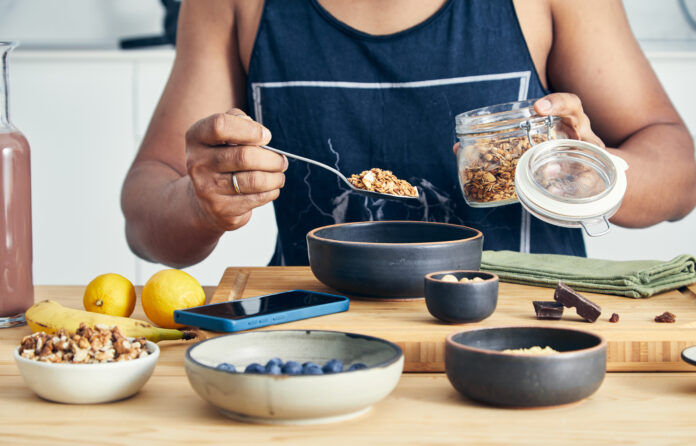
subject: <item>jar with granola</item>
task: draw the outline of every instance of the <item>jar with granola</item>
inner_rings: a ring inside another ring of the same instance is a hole
[[[552,139],[566,137],[556,128],[560,118],[553,116],[539,116],[533,108],[534,99],[485,107],[462,113],[456,116],[456,133],[460,143],[457,158],[460,184],[467,204],[473,207],[489,207],[518,202],[514,184],[516,167],[520,157],[533,145]]]
[[[569,139],[557,128],[560,118],[552,116],[539,116],[533,109],[534,100],[485,107],[460,114],[456,118],[456,129],[460,144],[457,156],[459,179],[466,203],[474,207],[489,207],[518,202],[530,213],[545,222],[564,227],[582,227],[589,236],[603,235],[609,231],[609,219],[618,209],[625,193],[627,184],[625,171],[629,168],[624,160],[610,153],[605,149],[590,143]]]

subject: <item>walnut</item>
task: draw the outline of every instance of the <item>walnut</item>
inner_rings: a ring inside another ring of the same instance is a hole
[[[74,334],[68,335],[62,330],[53,335],[42,332],[35,333],[22,339],[19,353],[24,358],[46,362],[58,363],[62,362],[79,363],[93,363],[122,361],[135,359],[147,356],[146,339],[142,337],[129,341],[120,327],[110,327],[99,325],[91,328],[82,323]]]

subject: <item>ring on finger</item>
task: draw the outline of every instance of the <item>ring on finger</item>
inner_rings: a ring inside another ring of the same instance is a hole
[[[241,191],[240,190],[236,175],[236,174],[233,173],[232,176],[232,183],[236,194],[241,195],[242,195]]]

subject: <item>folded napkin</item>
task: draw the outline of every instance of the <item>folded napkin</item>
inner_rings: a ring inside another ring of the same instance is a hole
[[[496,273],[501,281],[545,287],[556,287],[560,280],[575,290],[606,294],[613,294],[636,298],[647,297],[657,293],[681,287],[696,282],[696,257],[689,255],[681,255],[667,262],[649,260],[627,261],[612,261],[562,255],[542,254],[526,254],[510,251],[483,251],[481,270]]]

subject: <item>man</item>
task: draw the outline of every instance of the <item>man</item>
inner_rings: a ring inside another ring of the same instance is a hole
[[[454,115],[486,105],[542,97],[534,106],[540,114],[560,115],[570,136],[604,146],[628,162],[628,190],[613,223],[637,228],[684,217],[696,204],[696,166],[691,136],[666,96],[631,33],[620,0],[200,0],[182,3],[177,41],[177,54],[172,73],[140,150],[123,186],[122,203],[130,247],[143,258],[179,267],[202,261],[214,248],[221,234],[247,224],[253,209],[273,200],[280,235],[272,264],[307,264],[304,234],[313,227],[344,221],[379,219],[420,219],[465,224],[483,230],[486,248],[586,255],[580,231],[553,226],[530,217],[518,204],[478,210],[465,205],[457,183],[455,159],[450,150],[454,140]],[[374,167],[387,169],[419,186],[422,196],[418,207],[352,195],[328,173],[285,158],[259,147],[272,141],[275,147],[333,165],[347,175]]]

